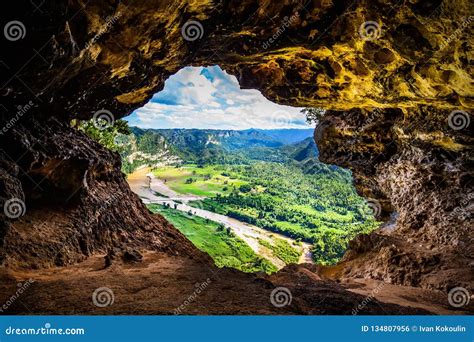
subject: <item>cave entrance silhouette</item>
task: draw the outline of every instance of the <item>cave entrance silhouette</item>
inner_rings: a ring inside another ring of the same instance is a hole
[[[325,111],[278,105],[266,99],[258,90],[241,89],[237,79],[217,66],[207,67],[185,67],[167,79],[163,90],[155,94],[148,103],[125,118],[131,128],[130,136],[118,136],[124,172],[129,174],[128,180],[131,187],[155,213],[161,214],[200,249],[208,253],[219,267],[228,266],[247,272],[262,272],[272,273],[292,263],[304,263],[335,264],[346,251],[348,241],[358,234],[372,232],[379,224],[374,216],[379,208],[358,196],[353,186],[351,173],[343,168],[324,164],[318,160],[318,150],[314,140],[314,121],[308,120],[307,116],[323,115]],[[221,251],[215,248],[220,244],[226,246]]]

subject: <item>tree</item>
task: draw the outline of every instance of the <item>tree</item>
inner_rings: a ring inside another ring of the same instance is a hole
[[[316,108],[303,108],[300,112],[306,115],[306,119],[309,124],[319,122],[324,114],[325,114],[325,110],[324,109]]]
[[[252,189],[252,187],[248,184],[242,184],[239,188],[240,192],[245,193],[247,193],[251,191]]]
[[[131,132],[127,122],[123,120],[116,120],[113,125],[107,126],[103,129],[99,129],[94,121],[95,120],[88,120],[86,121],[81,121],[77,126],[78,130],[82,131],[91,138],[98,142],[104,146],[109,149],[120,153],[126,149],[125,144],[119,142],[122,140],[127,141],[127,137],[121,137],[121,135],[129,136]]]
[[[122,171],[127,174],[133,172],[135,168],[134,164],[129,163],[127,159],[123,157],[130,149],[131,141],[134,137],[126,121],[122,120],[115,120],[112,125],[105,125],[101,128],[93,119],[85,121],[73,120],[71,123],[72,126],[83,132],[91,138],[110,150],[120,153],[122,155]]]

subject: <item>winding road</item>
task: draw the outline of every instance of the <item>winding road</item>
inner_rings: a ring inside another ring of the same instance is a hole
[[[217,214],[207,210],[190,206],[186,203],[190,201],[201,200],[205,197],[180,194],[172,190],[161,180],[157,178],[151,173],[149,168],[144,167],[138,169],[133,173],[128,176],[128,182],[131,188],[142,200],[145,204],[168,204],[173,208],[185,212],[191,211],[194,215],[216,222],[224,224],[227,227],[231,228],[234,234],[246,242],[252,249],[256,253],[267,259],[271,262],[279,269],[283,268],[286,264],[280,259],[274,255],[272,251],[259,243],[260,239],[272,242],[274,238],[278,238],[288,241],[292,246],[296,244],[295,240],[281,234],[268,231],[259,227],[242,222],[224,215]],[[311,252],[312,245],[307,243],[302,243],[300,248],[301,252],[299,263],[313,263]],[[159,194],[164,196],[156,195]]]

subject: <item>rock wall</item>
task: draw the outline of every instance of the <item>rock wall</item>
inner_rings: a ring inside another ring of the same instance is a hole
[[[382,219],[398,216],[396,224],[388,225],[383,238],[376,234],[355,240],[347,258],[353,260],[349,274],[381,278],[395,283],[442,287],[449,281],[449,271],[457,268],[458,252],[472,246],[468,221],[462,221],[455,211],[469,209],[472,191],[471,175],[472,125],[456,131],[448,129],[445,122],[452,111],[460,111],[467,119],[473,106],[472,57],[472,7],[469,1],[348,1],[344,0],[280,1],[166,1],[160,0],[83,2],[77,0],[46,2],[37,7],[32,1],[14,1],[5,16],[1,66],[2,83],[0,191],[2,203],[16,197],[26,204],[25,215],[18,219],[2,216],[0,239],[3,263],[36,266],[75,262],[94,252],[122,245],[142,244],[172,253],[195,253],[185,239],[159,217],[150,230],[150,215],[127,187],[119,170],[119,158],[68,126],[71,118],[88,119],[104,109],[117,120],[146,103],[152,95],[163,88],[165,79],[187,65],[218,65],[237,77],[242,87],[259,89],[267,98],[282,104],[318,107],[330,110],[317,133],[323,160],[352,168],[359,193],[375,198],[382,204]],[[401,252],[394,239],[405,241],[407,249]],[[465,259],[459,259],[463,271],[468,272]],[[421,244],[426,247],[420,255],[414,247]],[[439,271],[439,279],[424,279]],[[58,214],[57,219],[47,218],[48,213]],[[116,199],[120,204],[103,204]],[[81,222],[92,222],[86,228]]]
[[[424,106],[407,110],[397,109],[371,112],[359,109],[346,112],[328,112],[320,124],[316,134],[321,160],[352,168],[356,187],[361,194],[381,208],[381,218],[387,222],[378,230],[368,236],[360,236],[351,242],[342,264],[341,276],[370,277],[397,284],[448,289],[457,285],[472,286],[473,280],[474,254],[472,226],[473,175],[472,158],[473,135],[471,130],[456,130],[451,127],[445,117],[444,111]]]
[[[25,267],[32,268],[54,266],[62,266],[80,261],[96,252],[111,253],[125,253],[136,248],[142,248],[167,252],[171,255],[186,255],[200,258],[205,262],[211,260],[195,249],[190,242],[160,216],[149,213],[140,200],[130,189],[120,169],[120,155],[106,149],[85,135],[53,118],[42,122],[24,120],[29,126],[15,125],[8,134],[15,138],[15,144],[9,146],[8,155],[3,151],[5,158],[2,168],[2,183],[6,185],[2,192],[2,203],[15,198],[22,201],[4,205],[3,219],[1,262],[10,267]]]

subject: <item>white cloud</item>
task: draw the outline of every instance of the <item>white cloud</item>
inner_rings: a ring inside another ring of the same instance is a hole
[[[144,128],[202,128],[238,129],[259,128],[267,129],[276,128],[307,128],[304,115],[300,112],[301,108],[278,105],[266,99],[259,91],[250,89],[240,89],[236,78],[222,71],[218,66],[203,68],[188,67],[181,70],[166,81],[164,89],[153,97],[151,101],[127,118],[130,124]]]

